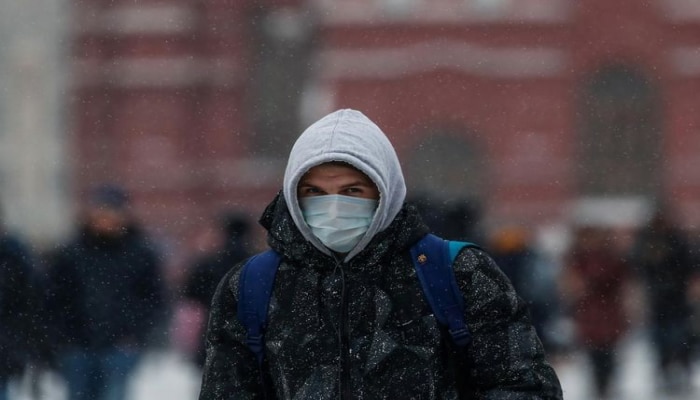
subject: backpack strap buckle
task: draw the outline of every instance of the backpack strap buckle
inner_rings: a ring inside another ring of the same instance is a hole
[[[246,342],[248,346],[256,355],[262,352],[263,344],[263,335],[261,334],[256,335],[250,334],[246,336]]]
[[[472,338],[469,330],[466,325],[462,327],[457,329],[450,329],[448,330],[454,342],[457,346],[462,347],[466,346],[470,342]]]
[[[448,330],[455,344],[460,347],[466,346],[471,340],[471,334],[464,320],[462,307],[456,304],[453,304],[444,308],[444,315],[447,320]]]

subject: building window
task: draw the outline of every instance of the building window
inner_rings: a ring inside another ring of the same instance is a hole
[[[661,120],[656,91],[645,75],[636,68],[626,65],[611,65],[600,69],[584,82],[578,106],[580,111],[578,146],[579,186],[582,196],[601,196],[605,195],[620,196],[650,196],[658,193],[660,181],[661,144],[660,139]]]
[[[270,11],[265,9],[256,10],[251,17],[252,45],[251,89],[254,144],[258,156],[267,157],[282,157],[287,154],[300,129],[300,106],[311,63],[315,23],[312,19],[313,15],[309,11],[284,8]]]

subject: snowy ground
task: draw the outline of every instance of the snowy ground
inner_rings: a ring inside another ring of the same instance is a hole
[[[619,351],[619,365],[609,400],[695,400],[700,399],[700,364],[695,363],[691,380],[691,392],[683,394],[670,395],[658,389],[658,382],[655,371],[655,361],[652,356],[653,351],[645,337],[640,334],[635,334],[623,343]],[[587,359],[580,353],[572,353],[556,364],[556,369],[561,382],[565,400],[593,400],[597,397],[593,393],[591,384],[590,369]]]
[[[171,351],[159,351],[148,354],[137,371],[131,383],[129,400],[196,400],[199,390],[200,372],[176,353]],[[682,396],[670,396],[657,392],[650,349],[643,335],[633,335],[620,349],[620,366],[615,385],[615,395],[609,400],[689,400],[700,399],[700,364],[695,365],[693,380],[693,392]],[[590,391],[589,367],[586,359],[580,353],[572,353],[556,361],[555,366],[563,387],[565,400],[595,400]],[[29,395],[27,382],[13,386],[11,400],[66,400],[64,385],[60,378],[51,372],[42,375],[40,382],[40,395],[32,399]]]

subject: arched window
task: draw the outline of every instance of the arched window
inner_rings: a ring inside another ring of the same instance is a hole
[[[641,71],[626,65],[611,65],[600,69],[584,82],[578,107],[580,111],[578,146],[578,176],[580,193],[585,196],[601,196],[605,195],[622,196],[653,196],[659,191],[660,179],[661,142],[660,137],[661,123],[656,91],[645,75]]]

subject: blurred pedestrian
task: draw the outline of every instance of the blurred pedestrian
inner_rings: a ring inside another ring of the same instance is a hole
[[[640,280],[645,291],[649,305],[649,321],[651,332],[651,341],[656,353],[661,381],[665,389],[672,391],[681,391],[689,389],[692,348],[692,320],[694,301],[694,293],[700,280],[700,268],[695,262],[688,238],[672,221],[663,208],[658,208],[648,225],[639,230],[632,255]]]
[[[8,383],[22,377],[28,364],[35,358],[37,349],[42,347],[39,341],[43,339],[36,334],[41,331],[37,328],[42,325],[44,321],[34,318],[40,310],[39,295],[34,272],[33,257],[25,243],[16,236],[5,230],[0,220],[0,400],[8,400]]]
[[[593,370],[593,377],[597,398],[604,399],[610,397],[611,379],[615,372],[616,360],[616,349],[629,328],[626,315],[625,296],[629,289],[630,267],[612,247],[609,231],[605,228],[597,227],[581,227],[576,230],[573,247],[565,261],[562,282],[563,293],[573,315],[578,343],[589,357]]]
[[[526,230],[519,226],[506,226],[497,230],[491,235],[489,249],[492,257],[496,263],[511,281],[516,291],[528,304],[533,323],[548,353],[552,353],[558,350],[555,336],[553,329],[560,312],[559,307],[557,287],[557,278],[554,265],[546,260],[533,245]]]
[[[238,213],[232,212],[225,215],[218,221],[223,237],[223,241],[220,247],[198,259],[191,268],[184,285],[183,296],[187,303],[179,310],[183,312],[203,314],[199,316],[192,316],[190,320],[200,322],[199,326],[193,327],[196,340],[193,359],[200,368],[204,366],[205,354],[204,339],[211,301],[217,286],[226,273],[238,263],[252,255],[251,228],[248,216]]]
[[[53,254],[48,275],[48,297],[47,302],[55,331],[58,370],[66,380],[70,400],[124,400],[128,381],[148,343],[149,334],[159,320],[163,305],[163,293],[158,256],[141,231],[130,211],[128,195],[120,186],[102,185],[92,191],[77,238]]]
[[[481,211],[477,201],[473,199],[463,197],[446,199],[441,198],[425,193],[420,194],[415,194],[408,199],[418,210],[426,224],[430,226],[433,233],[439,236],[452,238],[454,240],[470,241],[477,243],[482,243],[481,220]]]

